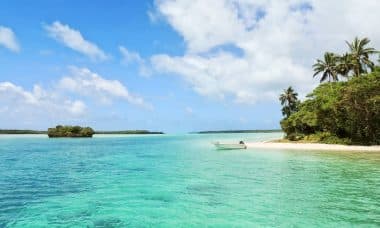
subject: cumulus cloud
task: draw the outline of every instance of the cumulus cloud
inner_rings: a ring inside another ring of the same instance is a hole
[[[211,47],[221,44],[235,41],[236,37],[242,35],[241,31],[244,29],[238,18],[238,16],[233,7],[233,4],[229,4],[227,1],[215,0],[201,1],[203,0],[185,0],[179,1],[166,0],[162,1],[155,1],[159,11],[166,17],[168,21],[177,32],[182,35],[188,46],[189,52],[197,52],[206,51]]]
[[[97,45],[85,39],[79,31],[72,28],[58,21],[54,21],[51,25],[46,25],[45,28],[50,36],[58,41],[62,43],[66,46],[76,51],[89,57],[94,60],[104,60],[108,58],[104,51],[100,49]]]
[[[69,76],[64,77],[58,82],[58,87],[64,90],[69,91],[86,96],[90,97],[94,97],[98,99],[104,103],[110,103],[114,99],[118,98],[126,101],[132,104],[140,106],[145,108],[152,109],[152,105],[145,102],[144,99],[136,95],[131,94],[128,90],[120,81],[116,80],[109,80],[94,72],[93,72],[86,68],[71,67]]]
[[[116,80],[109,80],[85,68],[70,67],[70,76],[63,77],[58,81],[52,82],[50,87],[44,88],[36,83],[31,90],[8,81],[0,82],[0,111],[2,118],[0,122],[2,124],[12,123],[18,125],[23,126],[40,121],[53,124],[64,121],[83,121],[92,115],[91,110],[92,106],[88,106],[84,103],[92,99],[95,103],[101,104],[113,102],[117,99],[148,109],[153,109],[152,105],[145,102],[141,97],[131,94],[122,83]],[[17,124],[13,121],[22,120]]]
[[[378,12],[380,2],[376,0],[359,1],[355,0],[349,0],[343,3],[335,1],[313,0],[286,0],[282,1],[268,0],[212,0],[208,1],[196,0],[160,0],[155,2],[156,9],[167,21],[184,39],[186,46],[186,52],[180,56],[171,56],[164,53],[150,57],[151,63],[158,72],[177,75],[189,83],[196,92],[204,96],[220,98],[232,98],[235,102],[248,103],[254,103],[261,100],[276,99],[283,88],[292,84],[302,95],[311,90],[318,82],[312,78],[311,67],[315,59],[323,55],[323,51],[346,51],[345,40],[352,40],[355,36],[368,37],[372,40],[372,45],[379,48],[380,42],[380,33],[377,28]]]
[[[17,41],[16,37],[12,29],[6,27],[0,26],[0,45],[4,46],[5,47],[14,52],[19,52],[20,50],[20,46]]]
[[[33,89],[29,91],[21,86],[18,86],[10,82],[0,82],[0,103],[4,110],[3,111],[11,115],[15,114],[20,115],[29,116],[33,115],[38,116],[48,116],[77,118],[85,114],[86,106],[82,101],[64,98],[53,92],[44,90],[40,85],[34,85]]]
[[[119,50],[122,56],[122,63],[126,65],[135,64],[137,64],[139,68],[139,74],[143,76],[149,76],[151,75],[151,71],[149,67],[147,65],[145,60],[141,57],[139,53],[128,50],[127,48],[123,46],[119,46]]]

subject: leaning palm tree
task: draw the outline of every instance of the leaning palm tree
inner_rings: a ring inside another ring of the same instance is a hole
[[[314,73],[313,77],[317,76],[318,74],[322,73],[322,76],[320,80],[321,83],[326,80],[328,79],[329,82],[334,81],[338,81],[338,72],[337,63],[338,57],[334,53],[326,52],[324,55],[324,59],[322,60],[318,59],[316,63],[313,66]]]
[[[298,101],[298,95],[290,85],[288,88],[284,90],[284,92],[280,95],[279,99],[283,107],[282,110],[282,114],[288,118],[292,113],[297,111]]]
[[[370,55],[378,53],[375,49],[370,47],[366,47],[370,42],[371,41],[367,38],[359,39],[357,36],[352,43],[346,42],[349,47],[352,60],[354,76],[359,77],[362,73],[366,73],[368,68],[369,68],[372,72],[375,66],[375,65],[370,59]]]

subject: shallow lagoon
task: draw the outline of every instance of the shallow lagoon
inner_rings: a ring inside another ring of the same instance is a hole
[[[263,150],[216,151],[211,143],[216,140],[233,141],[242,140],[257,141],[277,138],[282,134],[274,133],[260,134],[164,135],[130,136],[97,136],[91,139],[51,139],[41,136],[0,136],[0,227],[88,226],[92,227],[159,226],[165,227],[226,226],[305,226],[309,227],[326,226],[380,226],[380,153],[370,153]]]

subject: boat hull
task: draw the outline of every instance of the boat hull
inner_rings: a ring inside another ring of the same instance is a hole
[[[244,144],[228,144],[214,143],[215,147],[219,150],[230,150],[243,149],[247,149],[247,146]]]

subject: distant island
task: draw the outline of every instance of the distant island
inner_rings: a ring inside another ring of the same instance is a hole
[[[93,135],[94,134],[164,134],[164,132],[158,131],[138,130],[122,130],[118,131],[94,131]],[[8,129],[0,129],[0,134],[48,134],[49,136],[49,130],[47,131],[38,130]],[[70,127],[64,130],[62,129],[58,130],[57,127],[59,128],[64,127],[64,126],[59,125],[54,128],[50,128],[50,134],[54,137],[80,137],[82,136],[54,136],[63,134],[64,135],[67,133],[67,135],[73,135],[78,134],[73,132],[69,129],[74,127],[72,126],[65,126],[66,127]],[[74,131],[78,131],[77,127]],[[68,132],[72,132],[69,134]]]
[[[47,134],[47,131],[30,130],[23,130],[7,129],[0,129],[0,134]]]
[[[124,130],[122,131],[96,131],[95,134],[164,134],[164,132],[156,131],[140,130]]]
[[[49,128],[47,132],[49,138],[66,137],[92,137],[95,132],[92,128],[88,127],[72,126],[65,126],[59,125],[54,128]]]
[[[203,131],[195,132],[193,133],[200,134],[209,134],[226,133],[267,133],[282,132],[282,130],[278,129],[273,129],[271,130],[229,130],[211,131]]]

